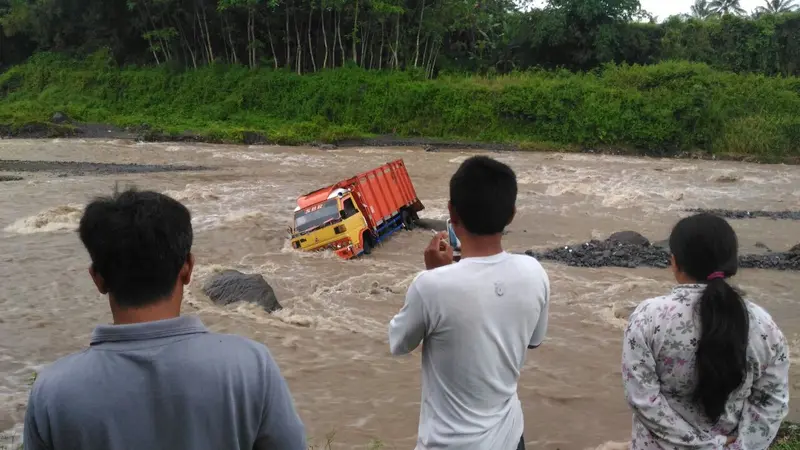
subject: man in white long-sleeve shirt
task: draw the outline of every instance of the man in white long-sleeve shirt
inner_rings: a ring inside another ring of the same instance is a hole
[[[466,160],[451,179],[449,210],[453,228],[461,243],[462,260],[453,264],[453,249],[448,245],[446,232],[436,235],[425,251],[426,270],[415,278],[408,290],[404,306],[389,324],[390,350],[395,355],[407,354],[422,344],[422,398],[416,449],[501,450],[524,449],[522,408],[517,393],[517,384],[527,349],[539,346],[546,335],[549,300],[549,281],[545,271],[536,259],[523,255],[512,255],[503,250],[501,241],[504,229],[514,218],[517,192],[516,175],[507,165],[486,157],[478,156]]]

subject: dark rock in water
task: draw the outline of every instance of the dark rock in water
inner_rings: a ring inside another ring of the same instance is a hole
[[[244,131],[242,134],[242,142],[247,145],[259,145],[268,143],[267,138],[263,135],[259,133],[250,131]]]
[[[637,232],[631,231],[623,231],[612,234],[607,240],[609,241],[635,245],[645,246],[649,246],[650,244],[649,240],[645,237]]]
[[[328,144],[316,142],[314,142],[310,145],[313,147],[320,148],[318,149],[326,151],[329,150],[334,150],[338,148],[338,146],[334,144]]]
[[[427,152],[438,152],[440,151],[439,148],[435,147],[431,145],[426,145],[422,148]]]
[[[0,182],[20,181],[24,179],[21,177],[16,176],[12,176],[0,175]]]
[[[51,118],[51,122],[56,124],[60,124],[69,121],[68,117],[64,113],[60,112],[55,112]]]
[[[796,245],[790,249],[788,253],[791,254],[800,254],[800,244],[798,244]]]
[[[437,231],[446,231],[447,226],[445,220],[431,219],[421,218],[416,221],[416,225],[420,228],[432,230]]]
[[[716,215],[724,218],[731,219],[769,218],[776,220],[800,220],[800,211],[791,211],[787,210],[783,211],[750,211],[736,210],[714,209],[704,209],[696,208],[694,209],[687,209],[686,212],[699,213],[706,213]]]
[[[271,286],[258,274],[245,274],[235,270],[227,270],[210,278],[203,288],[204,293],[216,304],[222,306],[241,301],[260,304],[268,313],[282,309]]]
[[[652,246],[658,248],[665,250],[668,252],[670,251],[669,243],[669,239],[664,239],[666,240],[663,240],[651,243]]]
[[[755,248],[763,250],[768,253],[771,253],[772,251],[767,245],[761,242],[757,242],[754,244]]]

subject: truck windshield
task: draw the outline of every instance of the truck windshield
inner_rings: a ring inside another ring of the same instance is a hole
[[[336,199],[331,199],[321,204],[321,208],[308,212],[305,210],[296,211],[295,216],[295,227],[297,232],[305,232],[322,225],[327,222],[340,219],[338,204]]]

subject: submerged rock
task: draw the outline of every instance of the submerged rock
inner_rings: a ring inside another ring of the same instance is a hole
[[[210,278],[203,288],[204,293],[217,305],[222,306],[241,301],[259,304],[269,313],[282,309],[272,288],[260,274],[245,274],[235,270],[226,270]]]
[[[617,232],[611,235],[607,240],[609,241],[636,245],[647,246],[651,245],[648,239],[642,235],[636,232],[632,231],[623,231],[621,232]]]
[[[433,219],[419,218],[416,222],[417,227],[430,230],[437,231],[446,231],[447,226],[445,220]]]
[[[427,152],[437,152],[441,151],[437,147],[430,145],[426,145],[422,148]]]

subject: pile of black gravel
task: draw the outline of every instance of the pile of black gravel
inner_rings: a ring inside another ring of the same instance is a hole
[[[686,212],[699,213],[707,213],[730,219],[768,218],[776,220],[800,220],[800,211],[791,211],[787,210],[783,211],[751,211],[737,210],[715,209],[706,209],[696,208],[694,209],[687,209]]]
[[[535,257],[540,260],[554,261],[577,267],[605,267],[609,266],[630,268],[643,267],[652,267],[665,268],[669,266],[669,253],[664,249],[658,247],[638,245],[618,242],[593,240],[586,243],[556,248],[542,252],[526,251],[527,255]]]
[[[742,268],[752,268],[778,270],[800,270],[800,253],[790,253],[772,253],[764,255],[741,255],[739,259],[739,266]]]
[[[540,260],[553,261],[576,267],[620,267],[629,268],[646,267],[665,268],[669,267],[670,254],[667,249],[660,246],[647,245],[609,240],[603,241],[594,240],[580,244],[555,248],[541,252],[529,250],[524,253]],[[740,255],[739,262],[740,268],[752,268],[776,270],[800,270],[800,245],[786,252],[777,252],[762,254],[754,254]]]

